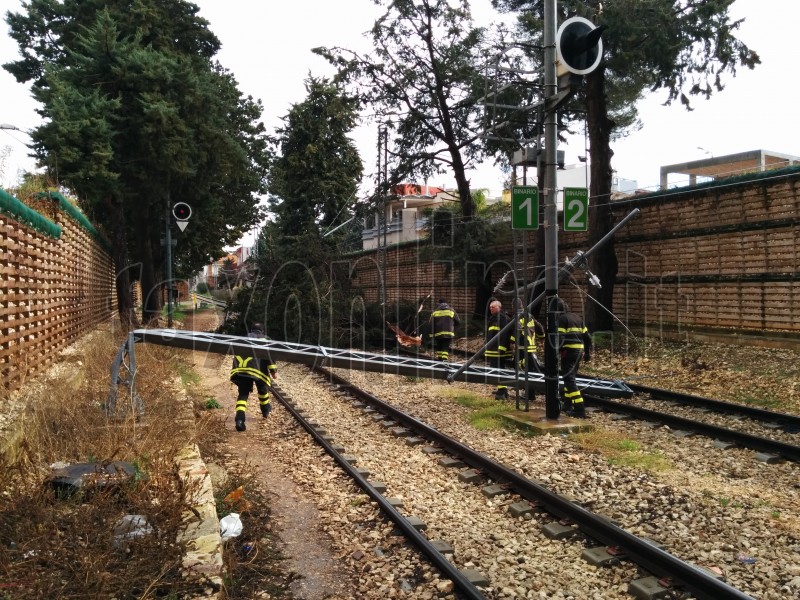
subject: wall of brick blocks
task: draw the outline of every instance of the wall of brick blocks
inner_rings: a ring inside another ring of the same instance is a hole
[[[69,215],[61,211],[57,202],[46,200],[37,207],[39,214],[59,226],[62,231],[60,238],[49,237],[0,212],[0,382],[4,389],[16,389],[32,376],[46,368],[61,350],[100,323],[108,320],[116,309],[114,282],[115,270],[109,254],[95,237]]]
[[[797,337],[800,326],[800,169],[794,168],[627,199],[613,204],[614,216],[617,222],[636,207],[642,211],[615,236],[615,249],[619,265],[614,294],[614,312],[622,322],[640,328],[676,331],[772,332]],[[410,245],[386,250],[387,298],[418,301],[433,288],[435,297],[441,292],[460,313],[476,312],[474,289],[459,287],[444,264],[420,259],[422,246]],[[380,253],[361,254],[354,266],[353,284],[360,289],[368,302],[377,300]],[[559,260],[574,256],[577,250],[588,250],[588,233],[559,232]],[[561,284],[560,293],[575,309],[585,304],[587,291],[586,277],[579,272],[575,278],[579,285]],[[496,282],[515,261],[511,245],[499,249],[505,260],[492,266],[492,280]],[[533,259],[533,236],[528,238],[529,265]],[[544,235],[541,229],[533,235]]]

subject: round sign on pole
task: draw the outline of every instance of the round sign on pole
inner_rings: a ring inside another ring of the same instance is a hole
[[[173,205],[172,213],[176,220],[181,221],[188,221],[192,214],[192,209],[190,205],[184,202],[178,202]]]
[[[572,17],[563,22],[556,33],[556,42],[557,60],[570,72],[580,75],[588,74],[597,68],[602,57],[603,49],[601,35],[603,27],[598,28],[590,21],[582,17]]]

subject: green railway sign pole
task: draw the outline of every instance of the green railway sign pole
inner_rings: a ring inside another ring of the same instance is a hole
[[[512,217],[512,229],[531,230],[535,230],[539,228],[539,191],[537,187],[531,186],[513,186],[511,195]]]

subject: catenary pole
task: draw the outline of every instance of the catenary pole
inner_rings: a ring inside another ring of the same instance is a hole
[[[547,419],[558,419],[560,412],[558,386],[558,366],[557,331],[555,303],[558,298],[558,228],[556,199],[557,195],[557,111],[553,109],[545,112],[544,132],[545,144],[544,218],[545,240],[545,297],[546,317],[545,354],[545,395]],[[557,95],[556,56],[556,0],[544,0],[544,61],[545,99]]]

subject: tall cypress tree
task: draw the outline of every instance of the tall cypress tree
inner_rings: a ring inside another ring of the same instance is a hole
[[[31,81],[45,121],[33,134],[38,157],[59,182],[79,193],[82,207],[108,233],[114,245],[114,258],[119,270],[118,295],[122,316],[129,314],[129,299],[123,294],[129,263],[137,264],[145,297],[145,319],[158,314],[165,253],[160,241],[171,204],[181,199],[194,207],[192,223],[181,236],[176,250],[177,264],[187,275],[220,254],[223,246],[232,244],[261,218],[257,197],[264,189],[268,152],[260,119],[261,104],[242,96],[233,77],[212,60],[220,45],[194,4],[181,0],[79,1],[33,0],[24,13],[6,15],[13,36],[19,44],[22,59],[3,66],[20,81]]]

